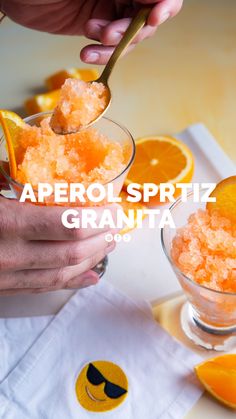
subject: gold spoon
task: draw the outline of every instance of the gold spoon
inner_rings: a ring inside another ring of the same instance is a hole
[[[135,17],[134,17],[121,40],[115,49],[109,60],[106,65],[101,75],[98,79],[92,82],[101,83],[106,87],[107,101],[106,107],[104,109],[97,117],[88,124],[83,126],[82,129],[87,128],[99,120],[104,114],[107,110],[111,103],[111,99],[112,97],[110,88],[108,82],[111,74],[113,70],[116,63],[122,54],[131,43],[135,37],[145,24],[151,9],[150,7],[146,7],[141,9]],[[78,132],[78,130],[71,132],[59,132],[63,135],[70,134],[74,132]]]

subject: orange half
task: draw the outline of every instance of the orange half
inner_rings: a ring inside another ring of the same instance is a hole
[[[197,376],[205,388],[211,395],[224,404],[236,410],[236,354],[227,354],[210,359],[200,364],[195,367],[195,371]]]
[[[14,179],[16,178],[17,170],[17,166],[15,154],[15,150],[17,145],[15,141],[17,135],[19,131],[23,126],[24,122],[20,116],[15,113],[11,111],[5,110],[0,110],[0,123],[2,127],[5,136],[8,154],[9,160],[10,176]]]
[[[137,183],[142,186],[145,183],[154,183],[158,185],[161,183],[171,183],[175,185],[177,183],[186,183],[191,181],[194,169],[194,158],[189,148],[181,141],[169,136],[155,136],[151,137],[147,137],[136,140],[136,153],[135,160],[129,172],[128,177],[125,183],[126,187],[130,183]],[[152,197],[149,203],[151,205],[155,205],[160,203],[158,197]],[[177,190],[176,195],[177,197],[178,192]]]
[[[216,187],[210,196],[216,198],[216,202],[207,202],[207,209],[210,211],[215,210],[219,211],[221,215],[232,220],[232,221],[236,223],[236,176],[232,176],[225,179],[218,183]]]

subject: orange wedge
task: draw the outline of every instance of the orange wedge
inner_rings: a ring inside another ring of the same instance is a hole
[[[59,100],[60,88],[67,78],[75,78],[80,79],[84,81],[91,81],[97,79],[99,74],[96,69],[85,69],[71,68],[69,69],[62,70],[54,74],[47,78],[45,82],[47,86],[50,91],[48,92],[36,95],[26,100],[24,104],[27,114],[31,115],[42,112],[48,112],[54,110]]]
[[[30,115],[31,115],[42,112],[46,112],[50,111],[54,109],[59,99],[60,90],[55,90],[50,92],[33,96],[33,97],[26,100],[24,104],[26,112]]]
[[[120,195],[119,195],[122,199],[121,203],[120,204],[122,207],[124,212],[128,217],[128,212],[131,208],[132,209],[135,211],[135,220],[137,220],[137,210],[143,210],[147,208],[146,206],[138,202],[136,203],[128,202],[127,199],[128,195],[125,191],[121,191]],[[125,234],[128,232],[132,230],[132,229],[127,226],[121,230],[120,234]],[[146,214],[143,213],[142,219],[143,218],[145,218]],[[137,225],[137,222],[135,222],[135,224],[134,229]]]
[[[0,123],[3,129],[3,131],[5,136],[8,153],[9,160],[10,174],[13,179],[17,178],[16,177],[17,171],[17,167],[15,155],[15,150],[17,145],[15,141],[15,139],[20,129],[23,127],[24,123],[20,116],[19,116],[15,113],[11,111],[5,110],[0,110]]]
[[[205,388],[211,395],[224,404],[231,408],[236,409],[236,354],[227,354],[206,361],[200,364],[195,367],[195,371],[197,376]]]
[[[216,198],[216,202],[207,202],[207,209],[210,211],[214,210],[218,210],[222,216],[230,219],[234,222],[236,222],[236,176],[232,176],[225,179],[218,183],[216,187],[212,193],[211,196]]]
[[[172,137],[166,136],[153,136],[138,139],[136,142],[136,156],[125,183],[126,188],[129,183],[137,183],[142,186],[145,183],[153,183],[157,184],[164,183],[171,183],[175,185],[177,183],[186,183],[191,181],[194,169],[194,159],[192,153],[184,143]],[[159,198],[154,196],[150,200],[149,205],[156,205],[160,203]],[[179,192],[177,189],[175,196],[177,196]]]
[[[45,81],[46,87],[47,85],[48,90],[51,90],[60,89],[61,87],[64,83],[67,78],[75,78],[80,79],[84,81],[90,81],[98,79],[99,75],[98,71],[96,69],[90,68],[92,69],[87,68],[83,69],[75,68],[69,68],[57,72],[48,77]]]

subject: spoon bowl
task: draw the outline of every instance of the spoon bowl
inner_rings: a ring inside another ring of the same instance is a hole
[[[135,37],[145,24],[150,12],[150,7],[143,7],[133,19],[130,24],[121,40],[115,49],[104,69],[101,75],[98,79],[88,83],[101,83],[105,86],[107,93],[107,102],[105,107],[97,117],[89,122],[88,124],[84,125],[78,129],[69,131],[63,131],[55,130],[55,128],[51,127],[55,133],[59,134],[64,135],[75,133],[81,130],[89,127],[99,120],[105,114],[109,107],[111,103],[112,97],[112,93],[108,83],[111,74],[113,70],[116,63],[123,53],[132,42]]]
[[[63,135],[75,134],[83,130],[88,128],[92,125],[96,123],[100,118],[102,118],[108,109],[111,103],[112,98],[111,95],[111,91],[108,85],[109,84],[102,83],[105,85],[106,89],[106,105],[103,111],[100,112],[98,116],[87,124],[85,124],[81,127],[78,129],[67,131],[60,130],[55,130],[55,129],[51,127],[52,129],[56,134]],[[95,82],[97,83],[101,83],[100,78],[91,82],[86,82],[90,84],[91,84]]]

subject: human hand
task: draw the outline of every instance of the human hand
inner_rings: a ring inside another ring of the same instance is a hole
[[[140,7],[149,4],[152,8],[147,23],[134,40],[132,45],[126,50],[129,51],[140,41],[153,35],[159,25],[171,17],[175,16],[180,10],[182,6],[183,0],[111,0],[108,2],[104,0],[36,0],[0,0],[0,9],[12,19],[21,24],[30,28],[52,33],[75,35],[84,35],[88,38],[99,42],[99,44],[91,44],[82,49],[81,54],[81,58],[85,63],[104,64],[107,62],[115,47],[118,43],[129,25],[132,18]]]
[[[98,280],[98,274],[90,270],[110,252],[114,249],[115,244],[106,242],[105,237],[109,229],[68,229],[61,223],[61,216],[66,207],[56,207],[38,206],[27,203],[20,203],[14,200],[10,200],[0,197],[0,295],[7,295],[23,293],[38,293],[61,289],[74,289],[96,284]],[[102,214],[104,207],[96,207],[98,222]],[[117,207],[109,204],[110,209],[114,215]]]
[[[116,15],[108,15],[108,16],[100,14],[90,17],[84,25],[84,35],[88,38],[98,41],[101,44],[91,44],[83,48],[80,55],[82,60],[87,63],[106,64],[108,60],[113,52],[115,47],[120,41],[131,22],[133,17],[141,7],[148,5],[153,5],[146,24],[143,29],[139,32],[125,52],[126,53],[131,51],[136,45],[138,43],[154,35],[159,25],[163,23],[170,18],[176,15],[180,10],[182,6],[183,0],[140,0],[136,1],[124,0],[117,0],[112,2],[116,4]]]

